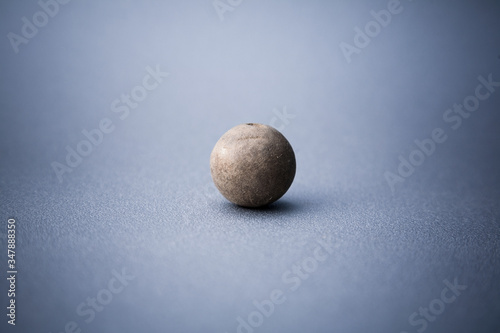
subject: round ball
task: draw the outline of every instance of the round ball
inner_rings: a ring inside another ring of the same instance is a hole
[[[214,183],[224,197],[235,204],[246,207],[260,207],[271,203],[282,197],[292,184],[296,170],[295,154],[289,142],[278,130],[266,125],[251,123],[237,125],[225,133],[216,144],[211,154],[210,161],[211,172]]]

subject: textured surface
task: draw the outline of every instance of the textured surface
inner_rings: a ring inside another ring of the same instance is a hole
[[[500,322],[500,236],[500,87],[480,88],[477,92],[490,95],[454,129],[458,121],[445,122],[442,114],[474,93],[481,77],[500,82],[500,11],[498,1],[402,1],[403,10],[366,45],[347,61],[339,46],[342,41],[353,46],[356,26],[362,28],[373,19],[370,12],[387,8],[387,1],[244,1],[220,21],[211,1],[91,1],[71,1],[15,54],[5,34],[21,31],[23,15],[30,19],[39,8],[37,1],[0,1],[1,60],[0,94],[0,309],[7,308],[6,253],[6,223],[8,216],[17,219],[18,324],[14,330],[6,324],[5,310],[0,310],[0,332],[61,332],[73,320],[83,332],[101,333],[172,332],[236,332],[240,319],[258,321],[255,304],[273,298],[278,305],[254,332],[411,332],[424,328],[422,321],[412,327],[408,317],[431,304],[439,314],[426,322],[425,332],[499,332]],[[297,171],[293,186],[282,199],[264,210],[246,210],[229,203],[214,189],[207,161],[214,144],[228,128],[247,121],[274,125],[288,138],[296,153]],[[393,193],[385,177],[386,171],[398,175],[399,155],[405,160],[439,126],[448,137],[403,181],[395,181]],[[70,159],[71,170],[58,179],[51,162],[66,164],[67,146],[74,151],[86,136],[81,132],[98,128],[106,117],[115,127],[87,157]],[[455,282],[468,287],[442,310],[437,299],[453,297],[444,281]],[[120,291],[99,311],[85,304],[93,297],[107,303],[110,287]],[[140,101],[144,77],[147,87],[157,86],[141,102],[126,102],[133,92]],[[131,279],[118,284],[116,274],[124,274]]]
[[[296,161],[292,147],[283,135],[273,127],[261,124],[248,123],[235,126],[223,135],[216,144],[211,154],[210,161],[211,174],[215,185],[224,196],[230,201],[244,207],[260,207],[274,202],[283,196],[292,184],[296,170]]]

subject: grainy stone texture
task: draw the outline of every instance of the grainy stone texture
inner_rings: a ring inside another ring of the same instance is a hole
[[[267,125],[249,123],[235,126],[223,135],[216,144],[211,154],[210,163],[212,177],[215,184],[223,196],[235,204],[246,207],[260,207],[271,203],[282,197],[292,184],[296,170],[295,154],[289,142],[279,131]]]

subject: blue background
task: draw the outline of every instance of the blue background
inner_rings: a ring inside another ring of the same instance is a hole
[[[494,332],[500,329],[499,227],[500,215],[500,88],[489,96],[455,131],[442,119],[445,111],[474,93],[480,75],[500,82],[500,4],[496,1],[401,1],[402,10],[347,62],[339,44],[354,44],[355,30],[374,20],[370,12],[386,9],[389,1],[243,1],[219,16],[211,1],[72,1],[59,7],[58,12],[16,53],[7,36],[11,32],[20,35],[24,16],[31,20],[41,8],[36,1],[5,1],[0,3],[0,71],[0,277],[0,332],[63,332],[66,324],[74,320],[83,332],[237,332],[237,317],[247,318],[255,309],[253,302],[268,299],[274,289],[282,290],[286,299],[254,332],[417,332],[421,325],[411,326],[408,317],[440,296],[446,280],[468,286],[424,331],[428,332]],[[218,138],[230,128],[245,121],[276,125],[294,146],[298,172],[291,188],[280,201],[262,210],[243,209],[229,203],[214,189],[209,172],[209,155]],[[416,148],[414,141],[429,138],[434,128],[442,128],[448,138],[407,178],[390,188],[383,174],[397,171],[400,155],[407,159]],[[50,163],[65,163],[67,145],[74,150],[84,137],[81,130],[94,130],[105,117],[115,126],[80,164],[59,180]],[[7,219],[16,218],[17,301],[17,327],[7,325]],[[110,104],[142,83],[149,67],[170,73],[124,120]],[[102,291],[122,268],[135,277],[88,323],[76,313],[78,305]],[[320,239],[335,248],[293,292],[281,276],[312,255]],[[290,115],[285,122],[277,117],[285,111]]]

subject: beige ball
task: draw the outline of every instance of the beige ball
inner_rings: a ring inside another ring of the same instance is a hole
[[[210,159],[211,174],[215,185],[224,197],[235,204],[246,207],[260,207],[274,202],[283,196],[292,184],[296,170],[295,154],[289,142],[278,130],[266,125],[251,123],[237,125],[225,133],[218,141],[213,149]]]

